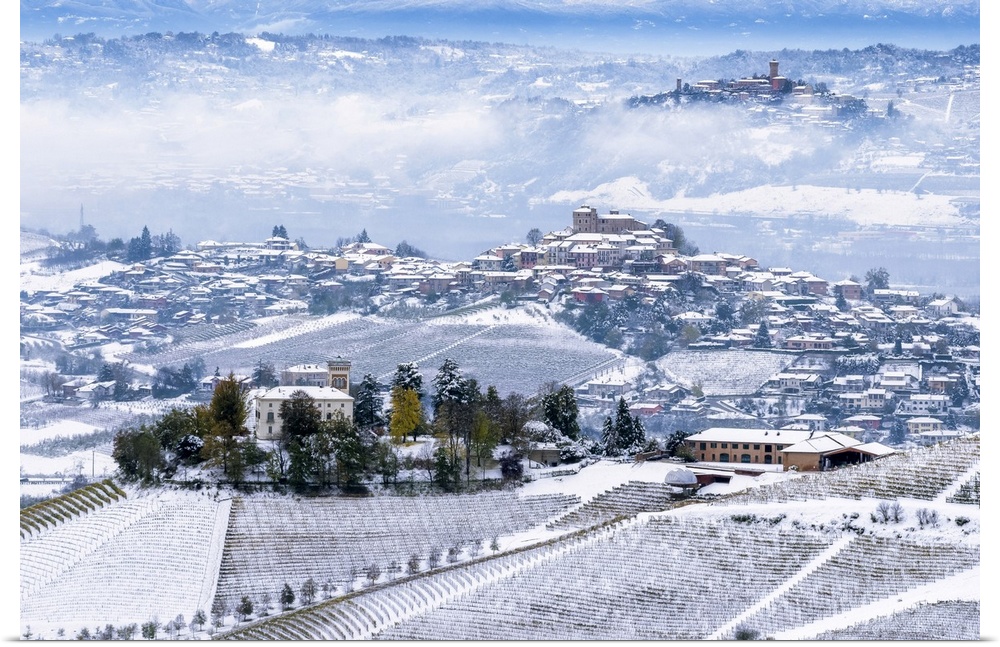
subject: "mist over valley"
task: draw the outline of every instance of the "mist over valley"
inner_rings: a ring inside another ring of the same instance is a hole
[[[21,226],[60,233],[77,229],[82,219],[105,238],[135,236],[144,223],[156,231],[173,230],[187,246],[203,240],[263,240],[276,222],[315,249],[362,230],[391,247],[404,239],[442,260],[467,259],[500,242],[522,240],[528,229],[561,230],[570,211],[581,203],[621,210],[650,221],[670,213],[705,250],[752,253],[768,265],[797,265],[836,280],[885,264],[899,284],[975,297],[979,290],[979,45],[931,51],[880,44],[856,50],[738,50],[722,56],[624,55],[555,48],[407,37],[368,38],[264,34],[169,32],[107,38],[87,33],[21,44]],[[677,85],[766,74],[770,60],[778,60],[783,76],[837,96],[861,98],[873,115],[893,109],[900,118],[850,123],[823,115],[818,99],[787,98],[771,102],[664,100]]]

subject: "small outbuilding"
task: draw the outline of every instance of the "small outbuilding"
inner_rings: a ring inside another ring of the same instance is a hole
[[[682,489],[687,491],[691,491],[699,487],[698,479],[695,473],[691,470],[685,467],[677,467],[670,470],[667,474],[664,481],[668,485]]]
[[[807,438],[782,450],[786,470],[794,466],[800,471],[817,471],[866,462],[894,453],[894,449],[879,443],[863,443],[859,440],[837,432],[813,433]]]

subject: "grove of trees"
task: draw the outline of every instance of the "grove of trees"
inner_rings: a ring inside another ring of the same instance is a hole
[[[277,488],[289,487],[298,492],[337,488],[348,491],[366,487],[374,478],[386,485],[397,483],[401,469],[424,470],[429,481],[448,491],[485,476],[487,468],[499,466],[504,478],[520,479],[517,463],[526,456],[533,442],[557,442],[570,460],[578,460],[589,452],[578,443],[581,433],[576,397],[573,388],[551,384],[546,394],[536,399],[514,392],[502,398],[494,385],[484,391],[475,378],[464,376],[455,360],[444,359],[425,394],[423,377],[416,363],[400,364],[390,383],[389,409],[384,408],[383,385],[370,373],[352,388],[355,395],[354,419],[339,415],[324,420],[313,398],[302,389],[294,391],[279,406],[283,432],[278,441],[258,441],[248,429],[247,387],[232,374],[219,380],[210,401],[188,409],[175,407],[153,422],[118,431],[113,440],[113,457],[124,480],[150,486],[171,478],[185,480],[189,469],[214,468],[219,479],[240,487],[261,480]],[[426,433],[435,439],[421,456],[401,455],[401,445]],[[187,364],[182,370],[161,370],[161,390],[192,373]],[[273,367],[259,364],[254,381],[263,386],[273,378]],[[509,445],[502,460],[494,455],[499,445]]]

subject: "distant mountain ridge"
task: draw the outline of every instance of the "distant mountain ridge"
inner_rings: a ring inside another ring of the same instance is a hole
[[[732,47],[761,45],[739,40],[792,37],[791,29],[807,29],[813,34],[830,30],[844,33],[874,31],[886,34],[920,32],[924,39],[958,30],[967,35],[979,32],[979,0],[805,0],[793,2],[771,2],[767,0],[652,0],[624,5],[606,0],[539,0],[490,0],[472,3],[456,0],[261,0],[254,2],[219,0],[21,0],[20,9],[22,38],[44,38],[56,33],[69,34],[93,32],[106,36],[170,31],[320,33],[337,33],[371,37],[405,34],[430,37],[483,39],[488,41],[529,42],[551,39],[557,44],[604,45],[612,50],[625,44],[659,46],[717,42]]]

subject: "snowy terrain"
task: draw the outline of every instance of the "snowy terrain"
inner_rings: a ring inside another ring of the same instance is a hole
[[[954,498],[978,467],[978,445],[965,442],[871,464],[865,473],[882,474],[890,484],[911,467],[939,472],[944,486],[921,496],[896,495],[903,517],[899,523],[875,521],[875,511],[887,499],[856,496],[809,498],[813,484],[836,474],[849,479],[854,467],[821,476],[769,471],[757,477],[735,475],[730,483],[707,486],[714,500],[663,511],[638,485],[660,488],[676,462],[621,463],[602,461],[569,474],[534,480],[512,493],[465,495],[440,495],[427,500],[384,494],[362,499],[303,499],[267,494],[128,490],[128,498],[21,541],[21,631],[52,638],[61,627],[69,638],[81,628],[185,616],[188,620],[216,594],[232,603],[247,592],[258,608],[263,594],[270,593],[273,620],[236,626],[231,614],[219,630],[241,630],[239,637],[322,636],[343,631],[356,638],[489,637],[498,629],[490,618],[535,616],[537,627],[514,630],[522,638],[578,637],[584,610],[600,598],[602,580],[614,593],[616,618],[595,619],[594,636],[650,638],[641,631],[679,631],[658,636],[725,638],[738,628],[754,628],[776,639],[805,639],[918,607],[919,602],[980,601],[980,507]],[[678,619],[643,617],[645,587],[661,582],[656,605],[685,594],[673,587],[737,576],[755,562],[757,585],[686,603],[705,611]],[[297,615],[278,616],[277,592],[283,578],[297,590],[309,572],[332,591]],[[571,512],[614,502],[622,512],[609,524],[552,527],[556,518],[580,518]],[[595,581],[575,590],[579,605],[566,607],[561,622],[550,627],[544,606],[558,603],[574,589],[569,572]],[[336,569],[321,577],[320,563],[307,556],[318,550],[331,551],[326,559],[357,566],[353,578]],[[526,505],[543,522],[519,529],[503,517]],[[457,552],[433,571],[426,549],[436,541],[438,551],[456,542]],[[801,489],[806,499],[748,502],[748,497],[769,498],[780,484],[789,493]],[[404,565],[411,552],[418,557],[416,576],[390,572],[390,559]],[[417,513],[403,535],[388,519]],[[355,618],[348,623],[325,614],[336,607]],[[669,560],[685,560],[683,570],[660,571]],[[490,531],[482,523],[504,529],[490,548]],[[975,628],[961,627],[941,638],[965,636]],[[289,535],[275,544],[262,539],[277,532]],[[885,569],[896,574],[884,580],[870,579]],[[350,602],[337,599],[352,590],[361,594]],[[271,573],[273,560],[286,564],[280,573]],[[155,591],[138,583],[163,580]],[[938,516],[926,525],[917,521],[931,512]],[[768,561],[745,551],[756,545]],[[510,597],[510,586],[520,587],[522,595]],[[371,564],[379,567],[374,577],[365,574]],[[835,592],[828,603],[822,591]]]
[[[49,273],[45,272],[32,263],[21,263],[20,289],[33,292],[46,291],[68,291],[78,284],[87,281],[98,279],[128,268],[128,266],[118,262],[105,260],[79,269]],[[26,234],[22,233],[22,237]]]
[[[795,355],[784,353],[739,350],[699,351],[684,350],[672,352],[656,360],[656,364],[666,375],[668,379],[690,388],[699,384],[705,396],[726,395],[749,395],[755,393],[768,379],[788,366],[796,359]]]
[[[843,189],[808,185],[784,186],[761,186],[739,191],[696,198],[682,196],[666,199],[656,199],[646,183],[635,177],[624,177],[594,187],[590,190],[560,191],[549,197],[552,203],[615,204],[626,210],[680,212],[689,212],[702,214],[751,213],[762,217],[783,218],[806,215],[842,217],[864,226],[949,227],[967,224],[952,197],[945,195],[918,195],[911,192]]]

